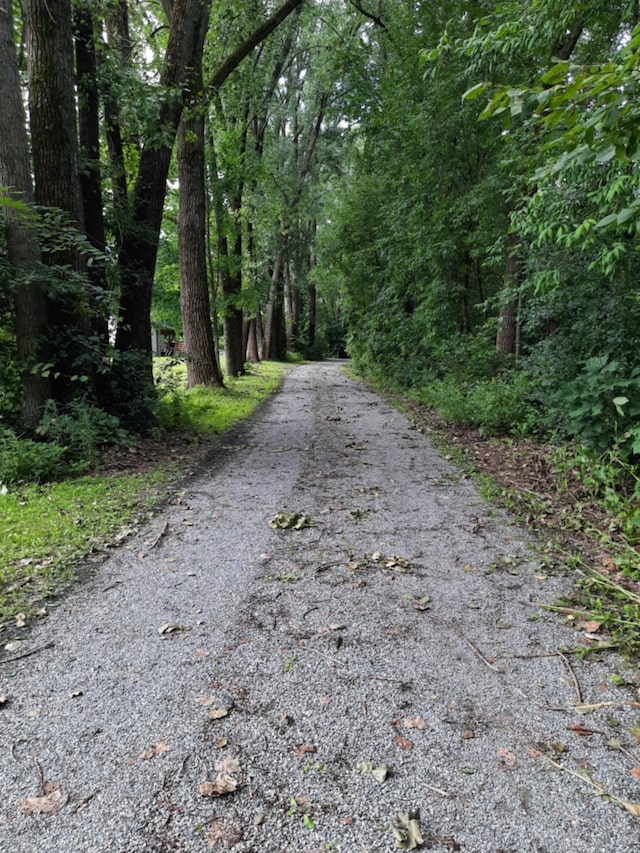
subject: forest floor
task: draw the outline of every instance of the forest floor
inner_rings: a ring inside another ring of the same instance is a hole
[[[436,449],[413,411],[411,420],[333,363],[294,367],[280,391],[251,420],[235,428],[198,459],[183,451],[191,473],[152,519],[109,555],[86,565],[85,579],[28,635],[25,651],[0,659],[0,848],[17,853],[182,853],[232,849],[237,853],[382,853],[402,848],[471,853],[611,853],[640,850],[638,669],[617,655],[588,620],[568,620],[549,609],[573,590],[573,573],[556,560],[549,562],[544,543],[479,495],[471,478]],[[505,476],[512,477],[493,445],[449,432],[448,445],[466,446]],[[516,454],[532,478],[538,464]]]

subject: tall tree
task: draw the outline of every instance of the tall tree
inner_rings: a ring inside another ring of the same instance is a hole
[[[197,54],[203,10],[201,0],[176,0],[171,13],[171,22],[164,65],[160,81],[161,90],[168,93],[160,105],[155,139],[142,150],[131,208],[130,224],[124,234],[119,256],[120,283],[121,287],[120,318],[116,339],[116,348],[122,353],[139,355],[134,372],[128,371],[126,382],[134,382],[140,394],[145,395],[153,388],[151,369],[151,334],[150,315],[152,288],[170,159],[182,112],[185,86],[190,78],[189,70]],[[227,56],[208,82],[209,90],[218,89],[246,56],[284,20],[304,0],[288,0],[262,24],[239,46]]]
[[[11,0],[0,0],[0,90],[3,94],[3,106],[0,112],[0,185],[13,203],[4,205],[4,222],[9,262],[14,268],[16,281],[14,295],[16,350],[21,373],[23,391],[22,420],[24,426],[31,429],[37,425],[50,392],[49,381],[42,370],[32,370],[36,363],[45,357],[44,342],[47,323],[40,250],[35,221],[28,208],[33,202],[33,192],[26,125],[18,68],[13,20],[13,6]]]

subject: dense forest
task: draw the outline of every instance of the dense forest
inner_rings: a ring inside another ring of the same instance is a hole
[[[153,337],[186,359],[189,386],[219,386],[258,360],[283,360],[290,351],[312,358],[348,354],[360,372],[395,389],[402,389],[452,420],[488,431],[576,440],[594,454],[609,454],[636,491],[640,436],[639,172],[640,9],[637,0],[544,0],[489,2],[381,0],[248,0],[222,3],[217,0],[23,0],[0,0],[0,201],[5,223],[0,238],[0,424],[3,449],[34,440],[42,460],[57,421],[79,418],[108,434],[145,431],[154,420]]]

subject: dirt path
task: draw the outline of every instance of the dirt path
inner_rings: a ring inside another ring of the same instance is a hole
[[[10,699],[0,710],[0,849],[18,853],[166,853],[232,849],[238,853],[371,853],[396,849],[396,837],[420,829],[425,849],[491,853],[599,853],[640,852],[640,822],[622,802],[640,802],[640,781],[629,771],[638,764],[636,741],[628,730],[640,717],[633,693],[615,686],[609,676],[626,670],[611,653],[584,661],[557,651],[579,646],[584,634],[537,606],[555,599],[569,579],[545,575],[516,528],[480,500],[470,483],[392,408],[329,363],[297,367],[258,417],[223,440],[215,454],[159,517],[115,553],[30,636],[28,648],[41,651],[21,660],[0,662],[0,692]],[[312,526],[297,530],[269,527],[277,513],[308,515]],[[601,705],[586,715],[576,705]]]

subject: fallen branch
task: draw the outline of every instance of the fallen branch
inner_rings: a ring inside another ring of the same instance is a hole
[[[568,658],[562,652],[558,651],[557,654],[563,662],[572,679],[576,696],[576,702],[573,704],[580,705],[584,704],[580,685]]]

